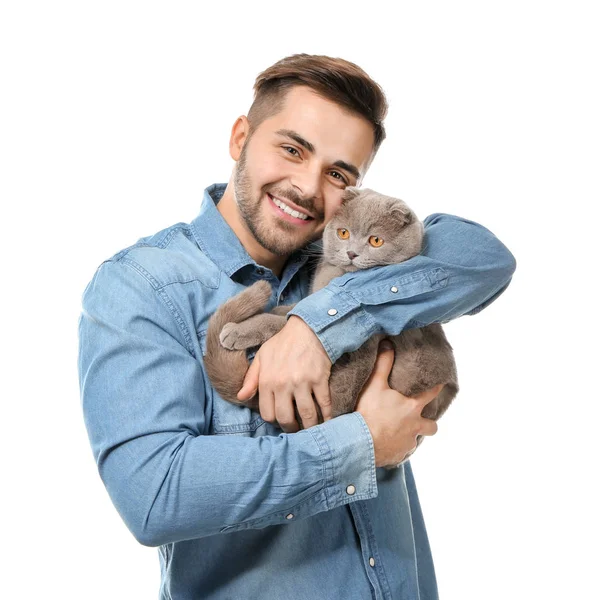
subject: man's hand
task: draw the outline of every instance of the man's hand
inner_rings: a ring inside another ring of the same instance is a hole
[[[387,348],[383,349],[382,342],[373,371],[359,396],[356,411],[362,415],[366,422],[374,442],[375,462],[377,467],[387,466],[392,467],[402,462],[416,447],[416,439],[418,435],[431,436],[437,432],[437,422],[423,417],[421,413],[424,407],[436,397],[443,388],[443,384],[439,384],[415,397],[406,397],[390,387],[388,379],[394,363],[395,353],[393,346],[389,341]]]
[[[314,400],[318,403],[325,422],[331,418],[331,402],[328,383],[332,364],[324,348],[314,333],[303,320],[294,315],[289,318],[283,329],[262,345],[255,356],[243,382],[243,387],[237,395],[237,400],[246,400],[259,391],[259,411],[263,419],[268,422],[278,422],[284,431],[289,433],[298,431],[299,427],[296,420],[293,400],[295,399],[299,415],[305,428],[319,424]]]

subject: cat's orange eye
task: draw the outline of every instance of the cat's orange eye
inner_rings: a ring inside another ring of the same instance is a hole
[[[379,247],[383,245],[384,244],[384,240],[383,239],[378,237],[379,236],[371,236],[369,239],[371,246],[375,247]]]
[[[344,228],[340,228],[342,229],[337,229],[337,233],[340,239],[348,239],[350,234],[348,230]]]

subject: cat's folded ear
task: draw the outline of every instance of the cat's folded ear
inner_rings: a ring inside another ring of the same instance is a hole
[[[396,222],[402,227],[403,227],[411,222],[413,217],[413,214],[411,210],[404,202],[398,200],[393,206],[391,213],[395,218]]]
[[[359,188],[357,188],[353,186],[347,186],[344,190],[343,194],[342,195],[342,203],[345,203],[350,201],[358,196],[360,192]]]

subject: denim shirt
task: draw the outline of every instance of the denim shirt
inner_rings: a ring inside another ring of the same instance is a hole
[[[84,292],[79,327],[79,376],[84,419],[99,474],[123,521],[141,545],[158,546],[161,571],[160,599],[339,599],[432,600],[438,597],[434,567],[410,462],[389,471],[375,466],[372,436],[360,412],[348,414],[295,433],[285,434],[249,409],[222,400],[211,386],[204,369],[205,338],[210,316],[221,303],[262,278],[274,287],[270,305],[299,303],[290,313],[303,318],[319,338],[333,361],[364,343],[373,333],[396,334],[403,330],[478,312],[506,290],[515,268],[515,258],[491,232],[477,223],[448,214],[431,214],[425,221],[425,243],[421,254],[401,264],[344,274],[319,291],[307,297],[312,267],[305,251],[296,251],[287,262],[280,278],[251,258],[215,206],[225,190],[225,183],[208,186],[198,215],[190,224],[180,223],[145,238],[102,263]]]

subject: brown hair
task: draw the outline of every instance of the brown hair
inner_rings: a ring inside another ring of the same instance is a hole
[[[249,136],[254,132],[261,122],[281,111],[285,95],[290,88],[299,85],[310,87],[323,97],[368,120],[374,128],[374,137],[373,158],[386,136],[383,123],[388,110],[388,104],[382,88],[357,65],[341,58],[334,58],[322,55],[310,55],[302,53],[283,58],[259,74],[254,85],[254,100],[247,116],[250,125]]]

